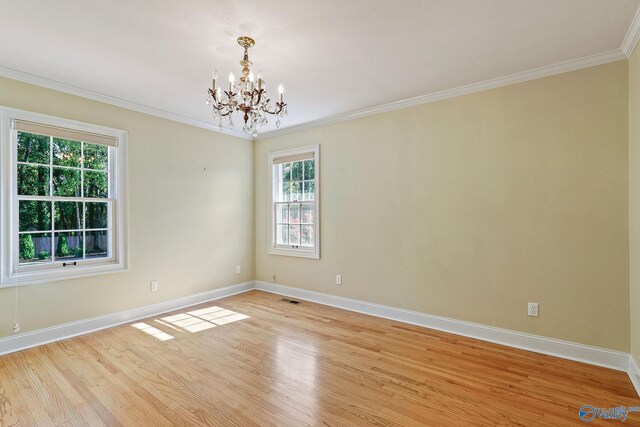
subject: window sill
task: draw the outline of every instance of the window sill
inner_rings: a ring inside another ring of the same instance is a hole
[[[271,247],[268,252],[269,255],[275,255],[295,257],[311,259],[320,259],[320,255],[318,250],[316,249],[312,251],[310,249],[309,251],[296,249],[278,248]]]
[[[122,263],[115,262],[98,265],[82,266],[75,267],[71,270],[37,271],[23,272],[3,277],[0,288],[8,288],[16,286],[28,285],[81,278],[123,272],[125,272],[129,269]]]

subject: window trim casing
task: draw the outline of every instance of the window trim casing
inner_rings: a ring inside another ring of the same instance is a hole
[[[267,190],[268,198],[268,254],[315,259],[320,259],[320,228],[321,224],[320,215],[320,145],[314,145],[271,152],[268,153],[268,163],[267,167],[268,171]],[[275,240],[276,232],[275,216],[274,205],[276,188],[274,184],[273,163],[274,159],[278,157],[308,153],[313,151],[314,157],[314,193],[315,225],[315,245],[313,250],[298,248],[298,249],[278,247]]]
[[[0,262],[0,288],[41,283],[127,271],[129,266],[128,230],[127,153],[128,131],[121,130],[37,113],[0,106],[0,164],[2,168],[0,175],[0,237],[1,241]],[[115,242],[114,248],[117,252],[111,261],[105,262],[84,261],[83,265],[79,265],[72,268],[34,269],[18,272],[15,254],[18,241],[16,230],[18,212],[17,207],[17,195],[13,194],[17,184],[17,161],[13,161],[17,149],[12,142],[12,120],[23,120],[80,131],[110,136],[117,139],[117,146],[112,167],[114,210],[113,238]]]

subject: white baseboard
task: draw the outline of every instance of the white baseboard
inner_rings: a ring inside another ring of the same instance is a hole
[[[115,313],[77,321],[11,336],[0,339],[0,355],[6,354],[61,340],[130,322],[136,320],[199,304],[210,301],[253,290],[255,286],[253,281],[242,283],[194,295],[178,298],[173,300]]]
[[[73,322],[25,333],[0,338],[0,355],[6,354],[81,335],[122,324],[249,291],[254,289],[322,304],[374,316],[433,329],[508,346],[609,368],[627,372],[640,397],[640,368],[631,355],[627,353],[529,334],[402,309],[262,281],[250,281],[239,284],[156,304],[111,314]]]
[[[638,395],[640,396],[640,368],[636,361],[634,360],[633,355],[629,355],[629,364],[628,373],[631,380],[635,388]]]
[[[546,337],[523,333],[464,321],[381,305],[272,283],[260,281],[256,281],[256,289],[268,292],[300,299],[361,313],[384,318],[482,340],[531,351],[609,368],[622,371],[629,372],[630,355],[627,353],[570,342]]]

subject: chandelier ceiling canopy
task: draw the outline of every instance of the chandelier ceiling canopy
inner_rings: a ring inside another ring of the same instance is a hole
[[[242,75],[236,84],[234,73],[230,72],[228,90],[222,90],[218,85],[218,70],[213,71],[212,87],[208,91],[207,104],[211,106],[214,120],[218,121],[221,130],[223,125],[223,117],[227,118],[229,128],[233,129],[234,125],[233,116],[237,113],[241,114],[244,122],[243,130],[254,137],[258,136],[257,128],[268,123],[267,115],[272,115],[276,117],[276,127],[280,126],[281,119],[287,115],[287,105],[283,100],[283,87],[281,83],[278,88],[279,96],[277,101],[272,103],[267,96],[266,84],[259,72],[256,77],[251,69],[253,63],[249,60],[248,49],[255,45],[255,40],[246,36],[242,36],[237,39],[238,44],[244,48],[243,59],[239,62],[242,67]]]

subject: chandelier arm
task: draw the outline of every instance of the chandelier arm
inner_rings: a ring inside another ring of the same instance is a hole
[[[267,113],[274,115],[277,115],[281,113],[287,104],[279,102],[278,102],[275,104],[276,106],[277,107],[270,111],[268,108],[268,107],[263,110],[264,111]],[[266,101],[269,102],[270,100]]]
[[[214,109],[219,112],[221,112],[226,109],[230,112],[233,112],[234,110],[230,105],[226,104],[212,104],[213,109]]]

